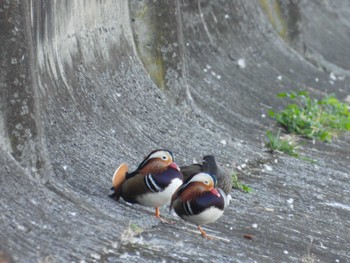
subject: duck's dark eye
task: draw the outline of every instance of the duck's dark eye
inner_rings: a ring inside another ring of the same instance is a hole
[[[204,182],[207,186],[209,183],[208,181],[204,181]]]
[[[167,156],[163,155],[165,156],[162,156],[163,161],[164,160],[167,160]]]

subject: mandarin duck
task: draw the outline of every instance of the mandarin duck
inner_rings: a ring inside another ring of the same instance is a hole
[[[177,215],[181,217],[184,220],[195,224],[198,228],[204,238],[209,239],[213,239],[200,227],[205,224],[213,223],[223,215],[226,204],[226,197],[224,192],[220,189],[215,188],[216,180],[215,176],[205,172],[200,172],[192,177],[177,190],[172,197],[170,206],[170,210],[173,208]]]
[[[171,151],[163,149],[159,149],[151,152],[139,165],[136,170],[130,173],[128,171],[128,165],[123,162],[115,172],[112,180],[114,193],[109,196],[118,201],[121,196],[126,202],[133,203],[137,203],[149,207],[155,207],[155,216],[163,222],[167,221],[160,217],[159,207],[169,203],[173,194],[183,183],[183,176],[178,166],[173,161],[173,155]]]
[[[183,174],[184,178],[184,182],[185,181],[197,174],[201,172],[206,171],[213,175],[217,178],[217,187],[222,189],[225,193],[227,195],[231,192],[232,188],[232,179],[229,173],[224,169],[218,165],[213,155],[207,155],[203,157],[203,159],[202,163],[195,163],[191,165],[185,166],[181,166],[180,169]]]

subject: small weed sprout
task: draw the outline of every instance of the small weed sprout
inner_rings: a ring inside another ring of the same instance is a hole
[[[272,154],[275,150],[276,151],[282,152],[286,154],[294,157],[299,158],[299,154],[296,151],[298,145],[293,142],[292,140],[282,139],[281,140],[280,133],[280,129],[275,136],[271,131],[267,131],[266,134],[267,138],[267,142],[265,144],[266,146],[270,151]]]
[[[300,156],[298,152],[296,151],[300,144],[294,143],[296,142],[292,139],[283,139],[280,135],[280,129],[275,136],[271,131],[266,131],[267,142],[265,142],[265,145],[268,149],[271,154],[275,152],[282,152],[290,156],[312,163],[317,163],[316,161],[310,158],[304,156]]]
[[[237,173],[233,172],[232,175],[233,188],[234,188],[247,193],[250,193],[254,190],[248,186],[244,184],[243,184],[239,181]]]
[[[137,225],[133,223],[130,223],[127,229],[124,230],[121,236],[121,243],[133,243],[134,237],[142,233],[143,231],[143,229]]]

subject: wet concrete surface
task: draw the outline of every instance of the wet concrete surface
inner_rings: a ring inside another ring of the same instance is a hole
[[[350,224],[350,136],[346,133],[329,144],[303,140],[302,154],[317,161],[312,163],[280,154],[270,155],[263,146],[266,129],[276,129],[274,121],[265,116],[268,109],[281,109],[285,103],[275,97],[277,93],[294,90],[306,90],[318,98],[333,92],[342,102],[350,95],[349,61],[348,56],[350,36],[350,7],[348,1],[193,1],[52,1],[13,1],[0,2],[1,57],[0,174],[0,260],[18,262],[165,262],[194,262],[349,262]],[[200,237],[195,227],[178,219],[164,207],[160,212],[178,222],[170,226],[158,222],[153,216],[153,210],[108,199],[112,174],[120,163],[126,161],[134,168],[149,151],[162,147],[171,148],[179,165],[184,165],[212,153],[222,165],[237,172],[242,181],[254,190],[249,194],[232,189],[232,200],[222,219],[204,228],[211,234],[221,238],[215,241],[208,241]]]

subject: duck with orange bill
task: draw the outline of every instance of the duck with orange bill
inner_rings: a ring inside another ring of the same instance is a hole
[[[212,239],[212,237],[207,235],[207,233],[202,229],[202,225],[213,223],[223,215],[226,204],[226,197],[224,192],[220,189],[216,188],[216,177],[206,172],[200,172],[192,177],[179,188],[177,192],[173,195],[170,208],[171,209],[173,208],[177,215],[181,217],[183,220],[196,224],[202,236],[208,239]]]
[[[114,174],[112,181],[114,193],[109,196],[117,200],[121,197],[127,202],[132,203],[137,203],[144,206],[151,207],[155,207],[155,216],[163,222],[167,222],[166,220],[160,217],[159,207],[164,205],[170,203],[172,196],[175,192],[183,183],[183,176],[179,168],[174,161],[173,155],[171,151],[164,149],[158,149],[149,153],[139,165],[135,171],[128,173],[128,166],[125,162],[121,164]]]

